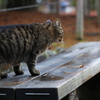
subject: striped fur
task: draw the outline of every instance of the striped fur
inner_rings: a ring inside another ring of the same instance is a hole
[[[7,74],[1,72],[9,69],[12,65],[14,69],[14,71],[16,74],[17,75],[23,74],[23,71],[20,70],[20,64],[21,62],[25,62],[28,66],[29,72],[30,70],[31,75],[39,75],[40,73],[39,71],[35,69],[36,58],[37,56],[38,55],[42,53],[54,42],[60,42],[62,41],[62,37],[64,33],[63,28],[62,30],[61,24],[59,19],[57,19],[53,22],[49,20],[47,22],[43,23],[24,24],[22,25],[15,25],[1,26],[0,29],[0,77],[3,78],[7,77]]]

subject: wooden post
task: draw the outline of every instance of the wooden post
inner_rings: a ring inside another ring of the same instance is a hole
[[[76,21],[76,38],[82,40],[83,38],[83,28],[84,30],[83,25],[83,21],[84,17],[83,10],[83,5],[84,1],[83,3],[84,0],[77,0],[77,8]]]
[[[87,17],[89,14],[89,4],[88,0],[84,0],[84,13]]]
[[[61,1],[57,0],[56,1],[56,12],[59,16],[60,11],[60,7],[59,2]]]
[[[60,100],[79,100],[77,96],[76,95],[76,90],[73,91],[68,95],[62,99]]]
[[[98,24],[100,24],[100,0],[96,0],[97,4],[97,8],[98,16]]]
[[[76,95],[76,90],[75,90],[69,94],[69,100],[79,100],[77,96]]]
[[[6,8],[7,0],[0,0],[0,9],[2,9]]]
[[[98,4],[98,0],[96,0],[95,3],[95,10],[97,13],[97,9],[98,7],[97,8]]]

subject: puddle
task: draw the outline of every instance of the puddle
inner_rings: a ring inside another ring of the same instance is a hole
[[[74,61],[70,61],[60,66],[59,65],[59,69],[61,67],[67,66],[72,64],[72,65],[76,63]]]
[[[46,76],[43,75],[40,77],[40,81],[54,81],[63,79],[64,78],[60,76],[50,75],[49,74]]]

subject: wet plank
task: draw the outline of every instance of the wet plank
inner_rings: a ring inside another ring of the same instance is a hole
[[[36,67],[39,71],[40,69],[41,75],[49,71],[50,70],[55,69],[55,68],[60,66],[64,64],[77,57],[77,56],[87,52],[90,52],[88,51],[92,49],[90,48],[95,48],[99,46],[100,44],[99,42],[93,42],[89,43],[88,42],[84,43],[80,43],[72,47],[57,55],[49,58],[45,60],[44,61],[37,64]],[[8,78],[6,79],[0,80],[0,86],[3,87],[13,87],[26,82],[30,80],[35,78],[36,77],[31,77],[29,72],[28,71],[28,70],[25,64],[23,64],[22,67],[25,73],[23,74],[25,75],[15,76],[14,77],[14,73],[10,73]],[[15,84],[10,84],[13,83]]]
[[[25,64],[22,65],[22,67],[25,73],[23,74],[25,75],[15,76],[14,77],[14,73],[10,73],[8,78],[6,79],[0,80],[0,88],[12,89],[16,90],[17,99],[15,100],[20,100],[22,99],[27,100],[29,97],[30,99],[31,100],[34,98],[38,100],[42,99],[45,100],[49,97],[50,100],[59,100],[61,99],[74,90],[82,84],[98,73],[99,73],[100,69],[99,65],[100,63],[100,42],[82,42],[84,43],[80,43],[72,47],[57,55],[47,59],[37,64],[36,67],[41,73],[40,75],[35,77],[31,77],[29,73]],[[22,97],[20,99],[20,93]],[[41,96],[42,94],[42,98]]]

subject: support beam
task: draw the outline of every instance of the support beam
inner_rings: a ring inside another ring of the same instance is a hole
[[[80,100],[100,100],[100,73],[98,74],[89,80],[78,88],[76,92],[79,99]]]
[[[85,16],[88,16],[89,14],[89,9],[88,4],[89,6],[89,1],[88,0],[84,0],[84,12]]]
[[[97,5],[97,9],[98,17],[98,24],[100,24],[100,0],[96,0],[97,4],[96,2]]]
[[[76,38],[82,40],[83,38],[83,32],[84,28],[83,27],[83,23],[84,21],[83,22],[84,16],[83,12],[84,14],[83,10],[84,11],[83,9],[84,3],[83,1],[85,0],[77,0],[77,8],[76,21]]]
[[[56,12],[59,16],[60,11],[60,7],[59,2],[61,1],[57,0],[56,1]]]

